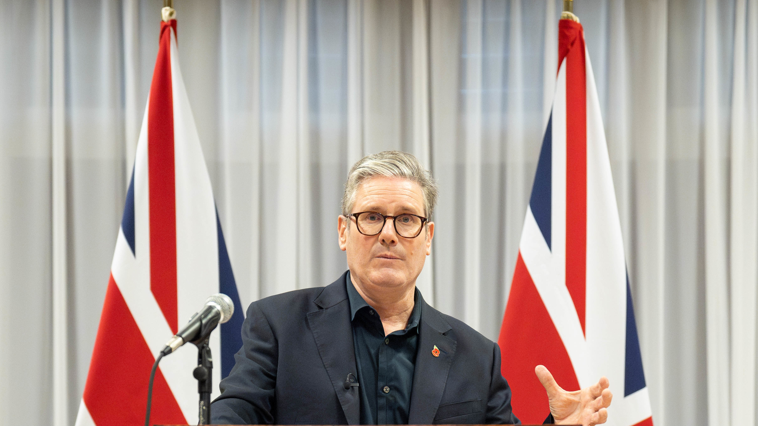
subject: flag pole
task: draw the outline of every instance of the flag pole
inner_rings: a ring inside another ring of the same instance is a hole
[[[164,0],[164,6],[161,11],[162,20],[165,22],[169,22],[170,20],[175,19],[175,15],[176,15],[175,11],[173,7],[173,0]]]
[[[567,19],[579,23],[579,19],[573,12],[573,0],[564,0],[563,5],[563,11],[561,15],[561,19]]]

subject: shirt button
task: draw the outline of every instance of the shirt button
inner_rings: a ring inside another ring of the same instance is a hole
[[[390,388],[388,386],[384,386],[382,390],[385,394],[388,394],[390,392]]]
[[[386,338],[384,341],[385,345],[388,345],[389,343],[389,338]]]
[[[369,310],[369,314],[373,316],[374,315],[374,311],[373,310]]]

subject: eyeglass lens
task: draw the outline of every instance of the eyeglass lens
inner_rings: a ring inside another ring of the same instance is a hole
[[[402,214],[394,218],[394,223],[395,229],[400,236],[411,238],[417,236],[423,224],[422,219],[416,216],[408,214]],[[367,212],[358,215],[356,219],[360,231],[367,235],[375,235],[381,232],[385,222],[384,216],[378,213],[371,212]]]

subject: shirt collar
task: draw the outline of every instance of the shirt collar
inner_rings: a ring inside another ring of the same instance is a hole
[[[352,282],[349,270],[345,277],[346,285],[351,315],[351,322],[355,319],[357,312],[366,307],[369,309],[374,310],[362,297],[355,288]],[[418,301],[420,292],[416,287],[414,290],[414,306],[406,327],[405,330],[409,330],[413,328],[418,328],[420,324],[421,310]]]

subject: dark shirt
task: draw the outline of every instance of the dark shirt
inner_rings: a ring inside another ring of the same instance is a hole
[[[359,390],[361,398],[360,424],[407,424],[408,420],[416,357],[421,313],[418,304],[418,289],[414,296],[414,307],[405,330],[396,331],[386,336],[379,315],[361,296],[354,287],[348,272],[346,280],[347,291],[350,305],[355,356],[357,362]]]

